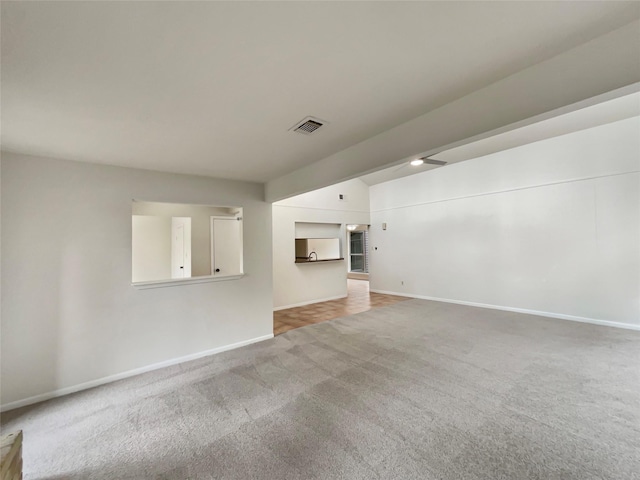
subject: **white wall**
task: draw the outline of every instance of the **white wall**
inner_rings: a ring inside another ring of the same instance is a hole
[[[347,271],[346,260],[334,262],[326,262],[307,264],[295,264],[295,250],[296,222],[313,222],[340,224],[339,234],[342,244],[342,255],[346,255],[347,248],[345,228],[345,224],[369,224],[369,187],[361,181],[356,179],[277,202],[273,206],[273,268],[274,308],[279,309],[334,298],[347,296]],[[346,200],[340,202],[338,194],[346,195]],[[306,232],[316,231],[307,227]]]
[[[548,313],[573,318],[640,326],[640,121],[637,117],[520,147],[371,187],[371,288],[375,290]],[[382,232],[381,223],[386,222],[389,228]]]
[[[117,374],[272,334],[271,205],[263,201],[263,185],[96,165],[2,153],[2,306],[1,371],[2,405]],[[133,198],[180,203],[241,206],[244,210],[244,262],[246,275],[242,279],[143,290],[131,286],[131,202]]]
[[[155,216],[139,215],[132,215],[132,282],[171,279],[171,240],[172,218]]]
[[[336,242],[331,239],[309,239],[308,244],[309,256],[313,251],[317,255],[317,259],[332,259],[345,257],[345,254],[341,252],[341,241]]]

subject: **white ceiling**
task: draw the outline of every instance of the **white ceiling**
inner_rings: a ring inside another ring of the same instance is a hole
[[[633,117],[640,116],[640,91],[574,111],[493,136],[476,141],[430,156],[430,158],[445,161],[450,164],[477,158],[494,153],[538,141],[598,126]],[[400,164],[359,177],[369,186],[442,167],[425,164],[417,167],[412,166],[407,162]]]
[[[531,2],[2,2],[2,148],[10,151],[83,161],[264,182],[317,161],[513,73],[626,24],[640,16],[640,2]],[[309,114],[331,122],[312,136],[290,133],[287,129]]]

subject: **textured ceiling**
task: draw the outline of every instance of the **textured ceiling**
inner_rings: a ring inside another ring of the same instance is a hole
[[[10,151],[82,161],[264,182],[327,157],[472,91],[628,23],[639,16],[639,2],[2,2],[2,147]],[[295,134],[287,129],[309,114],[330,122],[311,136]]]

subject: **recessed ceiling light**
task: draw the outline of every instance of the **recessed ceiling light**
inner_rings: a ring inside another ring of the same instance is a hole
[[[424,160],[422,159],[415,159],[410,162],[410,164],[413,166],[419,166],[423,164],[424,162]]]

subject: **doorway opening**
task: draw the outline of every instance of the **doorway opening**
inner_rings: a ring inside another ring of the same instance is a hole
[[[347,279],[368,280],[369,268],[369,225],[347,224],[347,242],[348,248]]]

